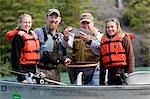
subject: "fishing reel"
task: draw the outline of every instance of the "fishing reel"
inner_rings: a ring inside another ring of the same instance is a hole
[[[46,82],[42,79],[40,79],[39,82],[39,84],[44,84]]]
[[[44,78],[46,77],[45,73],[41,72],[40,72],[35,75],[36,77],[36,83],[39,84],[44,84],[45,82]]]
[[[45,73],[41,72],[38,73],[39,78],[43,78],[42,79],[46,77]]]
[[[31,84],[36,83],[35,79],[34,78],[34,74],[30,72],[29,72],[25,74],[25,78],[28,83],[33,83]]]

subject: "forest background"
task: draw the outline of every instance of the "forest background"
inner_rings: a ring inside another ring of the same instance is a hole
[[[118,0],[0,0],[0,68],[7,69],[11,69],[10,58],[10,42],[9,42],[5,39],[5,35],[7,31],[14,29],[17,26],[16,21],[20,14],[26,13],[30,14],[33,18],[33,24],[32,29],[43,26],[45,23],[45,17],[46,13],[49,8],[56,8],[60,10],[62,18],[62,21],[59,27],[59,31],[62,32],[65,27],[70,26],[79,27],[79,15],[83,12],[90,12],[94,15],[95,19],[95,23],[97,28],[103,31],[103,26],[105,19],[109,17],[114,16],[119,18],[123,27],[125,31],[133,33],[135,35],[135,39],[133,41],[134,48],[136,60],[136,66],[150,66],[150,13],[150,0],[121,0],[121,6],[119,6]],[[61,70],[65,70],[64,65],[63,67],[62,65]]]

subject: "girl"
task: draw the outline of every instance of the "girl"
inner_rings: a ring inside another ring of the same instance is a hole
[[[16,71],[23,73],[29,73],[27,72],[35,73],[36,71],[36,65],[37,63],[38,65],[40,56],[39,51],[39,43],[38,36],[34,32],[30,30],[32,26],[32,17],[28,14],[22,14],[18,19],[18,25],[16,29],[8,32],[7,31],[6,38],[11,41],[11,58],[12,68],[15,72]],[[25,80],[25,76],[21,75],[17,75],[17,80],[20,82],[29,83],[33,83],[32,81],[28,82],[26,78]]]
[[[131,41],[129,37],[126,33],[123,33],[121,29],[119,20],[116,18],[109,18],[105,23],[105,31],[104,35],[101,40],[100,49],[100,57],[101,61],[100,75],[100,84],[103,85],[105,84],[105,79],[106,69],[108,69],[108,85],[119,85],[126,84],[125,72],[126,73],[132,73],[134,70],[135,61],[133,49]]]

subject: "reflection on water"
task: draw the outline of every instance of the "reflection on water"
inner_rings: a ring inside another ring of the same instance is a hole
[[[62,74],[61,72],[61,82],[65,83],[70,84],[69,76],[67,72],[63,72]]]

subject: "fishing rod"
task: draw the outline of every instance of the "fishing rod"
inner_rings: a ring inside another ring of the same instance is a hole
[[[47,81],[45,82],[53,83],[61,85],[66,85],[68,84],[64,83],[53,80],[46,78],[44,74],[43,76],[44,72],[43,74],[38,74],[36,75],[32,73],[22,73],[17,71],[11,70],[10,70],[6,69],[8,70],[0,68],[0,71],[3,73],[7,73],[5,71],[9,72],[20,75],[26,76],[30,76],[31,74],[34,78],[41,79],[42,79],[41,82],[42,85],[44,82],[42,80]]]
[[[26,74],[24,73],[19,72],[11,70],[6,69],[8,70],[1,68],[0,67],[1,72],[6,74],[5,70],[6,71],[12,73],[21,75],[26,76]]]

